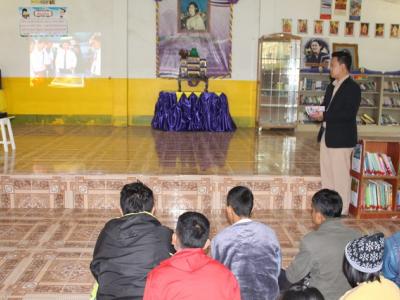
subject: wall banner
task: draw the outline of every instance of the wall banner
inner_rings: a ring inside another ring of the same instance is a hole
[[[66,7],[42,6],[44,7],[19,7],[18,12],[19,12],[20,20],[19,24],[20,30],[20,36],[27,37],[54,36],[64,36],[68,34],[68,26],[66,18],[66,14],[67,10]]]

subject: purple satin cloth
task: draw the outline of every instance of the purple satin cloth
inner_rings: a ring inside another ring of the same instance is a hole
[[[198,98],[193,92],[188,97],[184,92],[178,102],[175,92],[160,92],[155,108],[154,116],[152,122],[152,128],[167,131],[201,131],[224,132],[236,131],[236,126],[230,115],[227,97],[223,93],[219,96],[214,93],[203,92]]]

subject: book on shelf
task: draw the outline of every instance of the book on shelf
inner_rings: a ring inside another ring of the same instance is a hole
[[[367,106],[371,107],[375,106],[375,102],[374,100],[364,96],[362,96],[360,106]]]
[[[363,82],[359,82],[360,88],[363,91],[376,91],[377,85],[375,81],[361,81]]]
[[[400,92],[400,82],[394,81],[384,81],[383,86],[384,84],[384,91],[389,92]]]
[[[372,124],[376,124],[375,120],[369,115],[365,113],[360,116],[360,121],[361,119],[362,124],[367,124],[365,125]]]
[[[362,148],[362,144],[356,144],[356,146],[354,148],[352,156],[352,170],[358,173],[362,172],[361,171],[361,160]]]
[[[364,158],[364,175],[383,176],[396,176],[396,171],[394,168],[394,166],[390,156],[389,156],[384,153],[376,153],[366,152]]]
[[[382,114],[381,117],[381,125],[399,125],[399,123],[392,115],[386,114]]]
[[[306,77],[301,80],[300,81],[299,86],[299,90],[308,90],[325,91],[330,82],[326,80],[318,80],[307,78]]]
[[[393,197],[392,190],[392,185],[389,183],[382,180],[367,180],[366,182],[364,200],[363,207],[367,210],[391,210],[392,206],[392,201]]]
[[[300,103],[303,105],[319,105],[323,102],[324,96],[307,96],[301,95],[300,98]]]
[[[353,206],[356,207],[358,206],[358,197],[359,185],[359,181],[357,178],[353,177],[351,177],[351,196],[350,201]]]

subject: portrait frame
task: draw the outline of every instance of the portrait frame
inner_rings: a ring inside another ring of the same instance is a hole
[[[293,21],[291,18],[282,18],[282,31],[283,33],[287,33],[291,34],[292,33]]]
[[[375,37],[378,38],[382,38],[384,37],[385,29],[385,24],[383,23],[376,23],[375,26]]]
[[[344,50],[350,53],[352,57],[352,64],[351,71],[359,69],[359,65],[358,48],[358,44],[338,43],[333,43],[332,46],[332,51],[334,52]]]
[[[298,19],[298,23],[297,30],[298,34],[307,34],[308,32],[308,20],[306,19]]]
[[[351,22],[345,22],[345,26],[344,35],[347,36],[354,36],[354,33],[355,23],[350,21]]]
[[[339,21],[334,20],[330,20],[329,23],[329,35],[333,36],[337,36],[339,32],[339,28],[340,24]]]
[[[390,27],[390,38],[399,38],[400,34],[399,36],[399,31],[400,27],[399,24],[391,24]]]
[[[179,33],[200,33],[204,32],[205,33],[209,32],[210,16],[210,0],[177,0],[177,28]],[[192,22],[191,21],[192,27],[197,25],[201,27],[204,25],[205,29],[201,28],[199,29],[195,29],[187,28],[188,20],[192,18],[192,17],[196,17],[196,21],[194,18]],[[195,15],[191,17],[189,13],[189,6],[194,3],[197,7],[195,11]],[[197,14],[201,19],[197,18]]]
[[[309,37],[302,39],[302,55],[303,57],[302,62],[302,66],[312,68],[320,68],[318,67],[329,68],[331,50],[330,52],[330,44],[328,39],[319,37],[320,36],[316,36],[309,38]],[[319,61],[315,61],[310,55],[312,55],[312,42],[318,42],[320,49],[321,54],[317,57],[321,57]]]
[[[322,20],[314,20],[314,35],[318,35],[322,36],[324,33],[324,21]]]
[[[369,32],[370,24],[371,23],[364,22],[360,23],[360,27],[359,36],[362,37],[367,37],[369,36]]]

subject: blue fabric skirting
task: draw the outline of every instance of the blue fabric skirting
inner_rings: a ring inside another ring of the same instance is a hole
[[[227,98],[225,94],[218,95],[214,93],[203,92],[198,97],[195,93],[191,93],[189,97],[184,93],[181,94],[179,101],[177,99],[177,93],[173,92],[160,92],[158,100],[155,107],[155,111],[152,123],[152,128],[167,131],[202,131],[225,132],[233,131],[237,128],[230,115]]]

